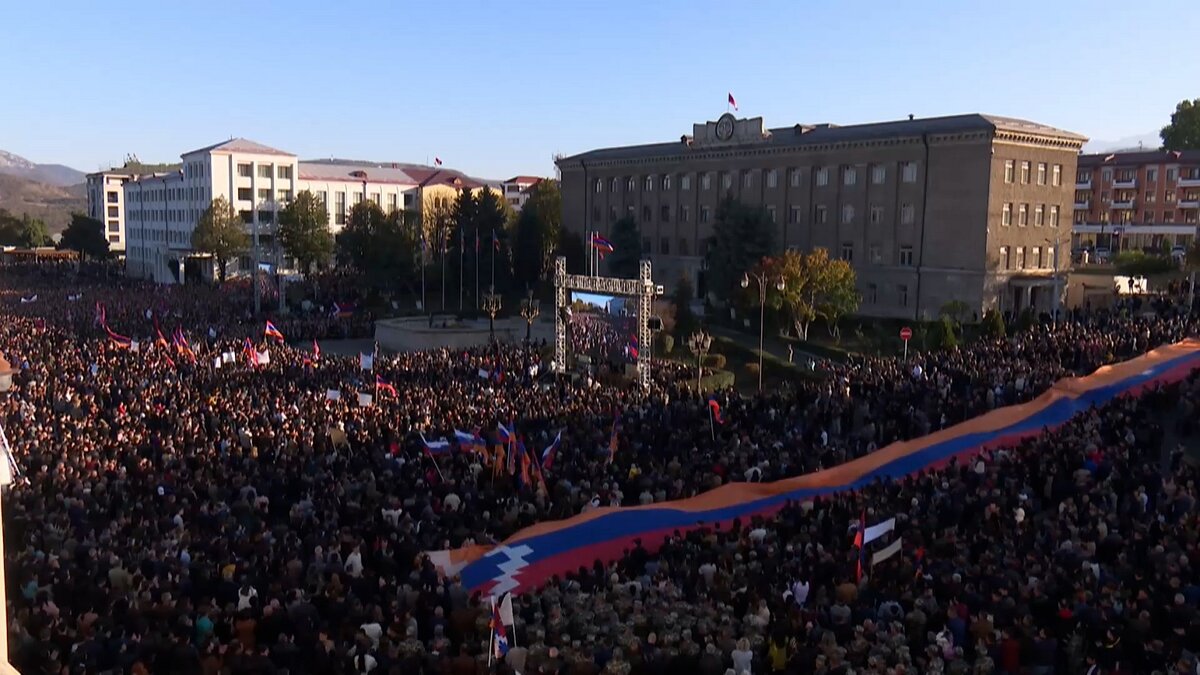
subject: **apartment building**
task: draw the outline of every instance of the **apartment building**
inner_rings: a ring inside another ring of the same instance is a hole
[[[809,250],[821,247],[855,266],[864,315],[930,319],[946,301],[962,300],[975,310],[1049,309],[1056,286],[1052,270],[1068,265],[1073,185],[1078,150],[1087,139],[1077,134],[1024,120],[977,114],[843,126],[824,124],[767,128],[761,118],[737,118],[728,112],[717,120],[697,124],[677,142],[601,149],[561,158],[564,227],[582,233],[596,231],[607,236],[620,216],[634,216],[642,231],[642,254],[654,262],[656,280],[669,287],[687,275],[702,298],[707,294],[704,260],[719,204],[726,197],[762,207],[775,224],[775,248]]]
[[[115,169],[88,174],[85,179],[88,199],[88,216],[105,224],[105,234],[109,243],[110,251],[123,251],[125,247],[125,201],[123,185],[136,176],[120,170]]]
[[[506,180],[501,183],[501,189],[505,200],[513,210],[518,211],[522,209],[529,196],[529,192],[531,188],[542,180],[542,178],[533,176],[516,176]]]
[[[183,153],[180,170],[128,177],[119,198],[124,206],[127,275],[175,284],[211,276],[211,261],[191,248],[191,239],[197,220],[218,196],[229,200],[258,244],[228,268],[231,273],[253,269],[256,262],[284,270],[291,266],[277,243],[278,214],[302,191],[308,190],[322,200],[328,209],[330,229],[336,234],[345,225],[351,207],[365,200],[373,201],[386,211],[413,210],[423,213],[433,204],[443,208],[463,189],[496,189],[451,169],[407,167],[337,160],[323,161],[299,161],[297,155],[239,138]],[[89,192],[89,210],[110,197]]]
[[[1156,251],[1185,249],[1194,239],[1200,226],[1200,150],[1178,151],[1157,150],[1120,153],[1089,154],[1080,156],[1075,180],[1074,213],[1074,246],[1093,247],[1121,250],[1139,249]]]

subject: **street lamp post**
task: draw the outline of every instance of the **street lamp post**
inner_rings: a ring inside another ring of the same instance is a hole
[[[687,341],[689,349],[697,356],[697,395],[701,390],[702,364],[704,356],[708,353],[711,347],[712,337],[701,330],[698,330],[689,337]]]
[[[530,290],[527,297],[521,301],[520,316],[526,320],[527,324],[526,342],[531,342],[531,328],[533,321],[540,315],[540,301],[535,298],[532,290]]]
[[[482,303],[482,310],[489,315],[489,339],[494,342],[494,318],[501,308],[502,304],[502,297],[494,292],[494,287],[489,286],[489,292],[483,296]]]
[[[1052,259],[1053,269],[1052,325],[1057,328],[1057,324],[1060,302],[1059,275],[1059,257],[1060,237],[1056,236],[1053,240],[1045,239],[1045,243],[1053,245],[1053,257]]]
[[[765,321],[765,307],[766,295],[768,287],[766,274],[744,273],[741,282],[741,288],[748,288],[751,277],[756,281],[759,293],[760,315],[759,355],[758,392],[762,391],[763,371],[763,364]],[[785,289],[785,282],[781,275],[775,284],[775,288],[781,292]]]

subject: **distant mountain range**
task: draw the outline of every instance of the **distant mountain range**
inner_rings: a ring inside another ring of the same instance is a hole
[[[66,166],[55,164],[37,164],[17,155],[0,150],[0,208],[16,216],[24,214],[43,220],[52,234],[62,231],[69,222],[71,212],[86,212],[86,189],[84,173]]]
[[[56,186],[65,187],[85,183],[85,173],[60,164],[37,164],[15,154],[0,150],[0,174],[10,175]]]

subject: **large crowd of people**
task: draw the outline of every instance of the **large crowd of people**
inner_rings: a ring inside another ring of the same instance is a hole
[[[489,602],[439,574],[423,552],[501,541],[523,527],[597,507],[655,503],[688,497],[732,481],[768,481],[813,471],[1040,394],[1054,382],[1195,334],[1191,316],[1167,303],[1095,313],[946,352],[823,364],[824,380],[805,379],[756,396],[718,393],[726,423],[712,427],[707,405],[675,367],[662,370],[647,393],[596,381],[552,377],[537,344],[377,355],[372,366],[312,349],[313,340],[364,334],[365,313],[328,311],[352,286],[337,287],[273,323],[294,346],[266,339],[250,308],[250,288],[162,287],[79,277],[60,269],[18,268],[0,274],[0,350],[17,371],[0,413],[21,476],[4,497],[11,660],[28,673],[478,673],[733,673],[1100,672],[1177,672],[1200,655],[1196,553],[1195,475],[1176,457],[1160,463],[1162,434],[1153,412],[1200,405],[1200,386],[1193,381],[1093,411],[1034,441],[908,480],[785,509],[777,518],[672,537],[653,554],[639,547],[615,565],[597,565],[518,597],[510,651],[489,667]],[[898,517],[895,535],[922,548],[922,560],[899,555],[857,580],[848,529],[864,511],[874,518]],[[484,438],[485,452],[426,453],[423,439],[453,438],[456,429]],[[492,442],[501,423],[521,437],[525,463],[515,462]],[[552,464],[541,467],[541,451],[561,430],[563,442]],[[109,331],[139,340],[138,351],[109,337],[97,317],[100,306]],[[247,337],[270,361],[245,358]],[[177,328],[189,345],[169,344]]]

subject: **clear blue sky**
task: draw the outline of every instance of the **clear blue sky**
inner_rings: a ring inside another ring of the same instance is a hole
[[[419,2],[96,2],[6,2],[0,54],[0,147],[38,162],[60,162],[88,172],[134,151],[143,161],[175,161],[183,151],[239,135],[310,158],[330,155],[384,161],[422,161],[439,155],[447,165],[487,178],[552,173],[552,155],[614,145],[671,140],[725,111],[726,91],[733,91],[744,115],[763,115],[770,126],[823,122],[846,123],[980,111],[1027,118],[1109,141],[1160,129],[1179,99],[1200,97],[1200,61],[1193,51],[1200,37],[1200,15],[1193,0],[1143,2],[1102,0],[839,2],[796,0],[551,0]]]

